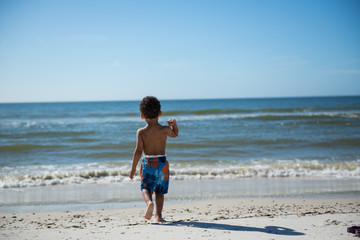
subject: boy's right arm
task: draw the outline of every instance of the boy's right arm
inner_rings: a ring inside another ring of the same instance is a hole
[[[141,157],[143,150],[143,141],[141,135],[141,131],[140,128],[137,132],[137,138],[136,147],[133,156],[132,166],[131,170],[129,174],[130,179],[134,179],[133,178],[136,172],[136,168],[139,161]]]

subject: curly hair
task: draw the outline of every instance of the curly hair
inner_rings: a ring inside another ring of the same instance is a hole
[[[153,119],[159,116],[161,110],[161,106],[160,101],[155,97],[151,96],[147,96],[143,98],[139,105],[141,114],[146,118],[149,119]]]

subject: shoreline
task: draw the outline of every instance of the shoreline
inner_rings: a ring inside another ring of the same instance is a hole
[[[296,239],[308,239],[312,238],[321,239],[353,239],[353,235],[346,232],[346,228],[355,225],[360,225],[360,197],[358,198],[325,198],[321,199],[297,198],[239,198],[197,201],[169,204],[165,201],[163,216],[168,222],[164,224],[158,224],[153,221],[147,222],[142,218],[145,211],[145,203],[143,207],[115,209],[93,210],[61,211],[9,213],[0,212],[0,233],[1,239],[47,239],[51,238],[58,239],[83,238],[90,239],[117,239],[120,235],[121,239],[146,238],[154,239],[160,237],[168,239],[273,239],[288,239],[292,236],[296,236]]]
[[[350,198],[360,196],[360,179],[348,178],[350,179],[326,178],[248,178],[250,179],[227,180],[200,180],[196,181],[182,180],[171,181],[170,185],[169,192],[165,197],[167,202],[172,204],[177,203],[184,203],[192,201],[227,199],[245,198],[243,199],[274,198]],[[140,183],[136,181],[124,183],[96,184],[62,185],[15,189],[0,189],[0,212],[25,212],[89,210],[128,208],[136,206],[141,206],[142,200],[140,189]]]

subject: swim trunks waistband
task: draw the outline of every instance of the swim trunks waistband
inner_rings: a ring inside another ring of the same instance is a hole
[[[143,155],[144,158],[153,158],[166,157],[166,155]]]

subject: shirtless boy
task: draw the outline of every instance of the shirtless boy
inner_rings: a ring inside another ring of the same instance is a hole
[[[162,212],[164,200],[164,194],[168,193],[169,177],[169,164],[166,159],[165,152],[167,136],[173,138],[178,136],[178,127],[175,119],[168,119],[168,126],[163,126],[158,123],[158,118],[162,115],[160,103],[157,98],[150,96],[146,96],[140,103],[140,108],[141,118],[146,120],[147,125],[137,131],[137,139],[136,146],[133,157],[132,167],[129,176],[132,180],[135,174],[137,165],[143,154],[140,172],[141,180],[141,189],[143,198],[147,206],[146,212],[144,216],[149,221],[153,215],[154,205],[152,198],[152,194],[155,190],[155,201],[156,205],[155,218],[156,222],[162,222],[166,221],[162,217]]]

